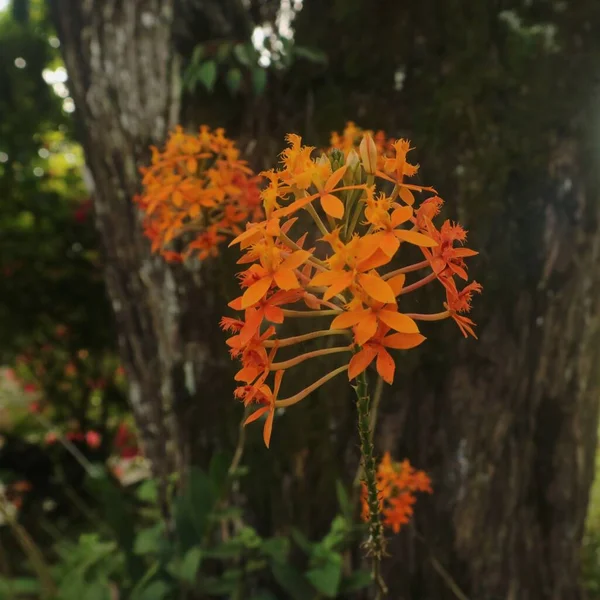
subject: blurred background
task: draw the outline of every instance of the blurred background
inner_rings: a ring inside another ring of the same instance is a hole
[[[471,273],[485,288],[474,309],[479,340],[463,340],[449,323],[427,332],[429,341],[397,365],[396,383],[384,391],[375,438],[376,448],[429,473],[434,493],[417,501],[413,522],[391,538],[383,570],[393,599],[562,600],[600,597],[600,487],[594,487],[600,389],[600,5],[597,0],[423,0],[419,2],[350,0],[0,0],[0,597],[72,600],[222,598],[257,600],[374,597],[359,545],[364,532],[357,516],[353,483],[359,459],[352,390],[324,386],[293,412],[280,414],[270,451],[263,446],[260,428],[239,431],[243,409],[232,397],[234,371],[218,323],[235,291],[236,255],[224,253],[200,264],[174,265],[151,253],[132,200],[140,190],[139,167],[149,162],[151,145],[163,145],[170,128],[225,127],[255,170],[273,167],[288,132],[300,133],[307,144],[322,147],[349,122],[411,140],[423,184],[433,184],[446,202],[446,217],[460,220],[479,255],[471,264]]]

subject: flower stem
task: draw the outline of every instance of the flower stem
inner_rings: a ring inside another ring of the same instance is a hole
[[[283,313],[285,317],[303,317],[326,316],[332,316],[340,314],[344,311],[340,307],[340,310],[329,309],[325,310],[304,310],[282,309]]]
[[[348,369],[348,363],[327,374],[312,384],[295,395],[288,398],[276,401],[275,405],[277,408],[290,406],[299,402],[328,381]]]
[[[342,352],[348,352],[352,350],[351,344],[350,346],[323,348],[300,355],[286,361],[270,364],[270,371],[285,370],[309,359]]]
[[[433,281],[437,278],[437,273],[433,272],[410,285],[405,287],[400,291],[399,295],[407,294],[419,288],[424,286]]]
[[[387,589],[380,573],[381,560],[385,552],[385,540],[383,532],[377,486],[377,467],[374,452],[374,447],[371,436],[370,398],[366,373],[362,372],[357,378],[357,384],[355,388],[357,400],[358,425],[363,472],[367,495],[367,502],[369,509],[369,536],[364,545],[372,559],[372,567],[373,577],[378,586],[381,593],[385,594]]]
[[[312,205],[313,204],[307,204],[305,208],[309,214],[310,214],[321,233],[325,236],[330,233],[329,231]]]
[[[403,274],[422,269],[429,265],[429,261],[425,260],[418,263],[413,264],[406,267],[400,268],[383,275],[382,279],[387,280],[399,274]]]
[[[267,349],[276,346],[280,348],[293,345],[299,343],[322,337],[341,335],[350,335],[349,330],[334,330],[329,329],[327,330],[323,330],[277,340],[265,340],[263,344]]]

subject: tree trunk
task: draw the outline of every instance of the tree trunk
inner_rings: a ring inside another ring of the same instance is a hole
[[[172,41],[174,0],[115,1],[54,0],[51,5],[68,73],[87,161],[94,183],[94,201],[97,223],[103,241],[106,281],[118,327],[120,350],[129,381],[129,396],[144,448],[156,474],[163,479],[184,461],[186,436],[179,429],[172,406],[185,403],[196,387],[198,371],[208,350],[201,336],[191,344],[182,324],[189,321],[189,298],[203,286],[189,283],[191,279],[200,280],[200,274],[187,274],[168,266],[159,258],[150,254],[132,199],[139,190],[139,165],[149,157],[149,145],[164,142],[167,130],[177,122],[179,110],[179,68]]]

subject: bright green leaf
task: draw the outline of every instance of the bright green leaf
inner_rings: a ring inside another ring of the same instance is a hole
[[[210,60],[204,62],[198,69],[196,77],[203,84],[207,91],[212,92],[216,80],[217,72],[217,68],[215,60]]]

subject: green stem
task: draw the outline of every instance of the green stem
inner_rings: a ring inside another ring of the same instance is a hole
[[[383,532],[377,486],[377,468],[371,432],[370,398],[366,373],[362,372],[357,378],[357,384],[355,388],[357,399],[358,427],[364,480],[367,492],[367,502],[369,509],[369,536],[364,545],[372,559],[372,567],[373,577],[381,594],[385,594],[387,589],[380,573],[381,560],[385,552],[385,540]]]

